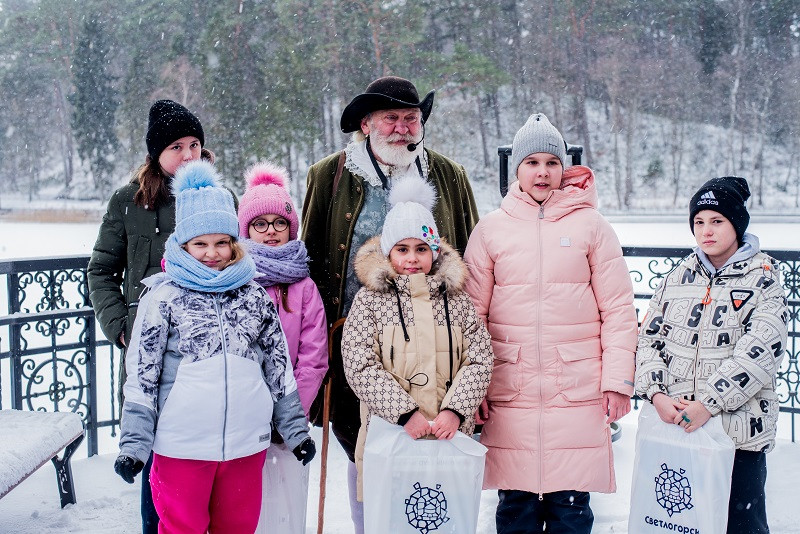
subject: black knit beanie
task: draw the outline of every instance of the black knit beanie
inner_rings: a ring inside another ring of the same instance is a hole
[[[152,104],[149,113],[148,129],[146,136],[146,143],[149,155],[156,162],[162,151],[174,141],[187,136],[193,136],[199,139],[201,146],[204,145],[204,133],[200,121],[184,106],[171,100],[159,100]]]
[[[721,214],[729,220],[735,229],[738,241],[741,245],[743,235],[748,227],[750,216],[747,210],[746,202],[750,195],[748,184],[745,178],[729,176],[714,178],[704,183],[692,197],[689,204],[689,225],[694,234],[694,218],[697,213],[703,210],[712,210]]]

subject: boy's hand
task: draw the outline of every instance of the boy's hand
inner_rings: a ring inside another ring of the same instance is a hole
[[[481,403],[478,409],[475,414],[475,420],[476,424],[484,424],[487,422],[489,414],[489,409],[488,402],[485,398]]]
[[[683,409],[676,416],[673,422],[683,427],[686,432],[689,433],[694,431],[701,427],[711,418],[711,414],[703,404],[699,401],[687,401]]]
[[[141,472],[144,466],[144,463],[137,459],[124,455],[120,455],[116,460],[114,466],[115,472],[125,481],[130,484],[133,484],[135,476]]]
[[[680,412],[686,407],[686,403],[680,400],[673,399],[664,393],[656,393],[651,400],[661,420],[667,423],[672,423],[677,424],[681,419]]]
[[[440,412],[435,418],[431,427],[431,433],[435,435],[437,439],[452,439],[458,429],[460,422],[460,418],[453,411],[446,409]]]
[[[631,398],[627,395],[613,391],[603,392],[603,409],[605,414],[607,414],[606,424],[609,424],[620,419],[630,411],[631,407]]]
[[[408,435],[414,439],[418,439],[427,435],[431,432],[431,426],[425,417],[419,411],[415,411],[414,413],[406,423],[404,428]]]
[[[308,437],[292,451],[299,462],[300,460],[305,467],[315,456],[316,452],[315,444],[311,437]]]

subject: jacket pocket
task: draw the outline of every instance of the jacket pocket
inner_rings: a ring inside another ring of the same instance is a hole
[[[510,401],[519,396],[522,382],[521,373],[518,364],[520,359],[521,345],[514,343],[503,342],[496,340],[492,340],[492,346],[494,354],[494,368],[487,394],[487,401]]]
[[[559,368],[557,383],[561,393],[568,401],[586,401],[599,399],[603,396],[600,387],[602,369],[600,339],[596,338],[556,346],[559,358]]]

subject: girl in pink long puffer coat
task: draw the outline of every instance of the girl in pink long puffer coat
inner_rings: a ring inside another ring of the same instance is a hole
[[[616,234],[598,211],[594,174],[588,167],[574,166],[564,171],[565,147],[563,137],[543,114],[533,114],[514,137],[510,170],[517,176],[500,208],[484,217],[472,232],[464,257],[471,275],[466,288],[489,330],[495,356],[494,371],[486,399],[477,416],[484,425],[480,441],[489,448],[483,488],[500,490],[496,515],[498,534],[546,532],[590,533],[593,521],[588,491],[615,492],[615,481],[609,425],[629,412],[633,384],[637,326],[632,285]]]

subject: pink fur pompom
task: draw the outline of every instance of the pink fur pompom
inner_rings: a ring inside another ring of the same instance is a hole
[[[249,189],[259,185],[276,185],[285,188],[288,181],[288,175],[287,171],[284,167],[268,162],[259,162],[249,168],[245,174],[245,179]]]

